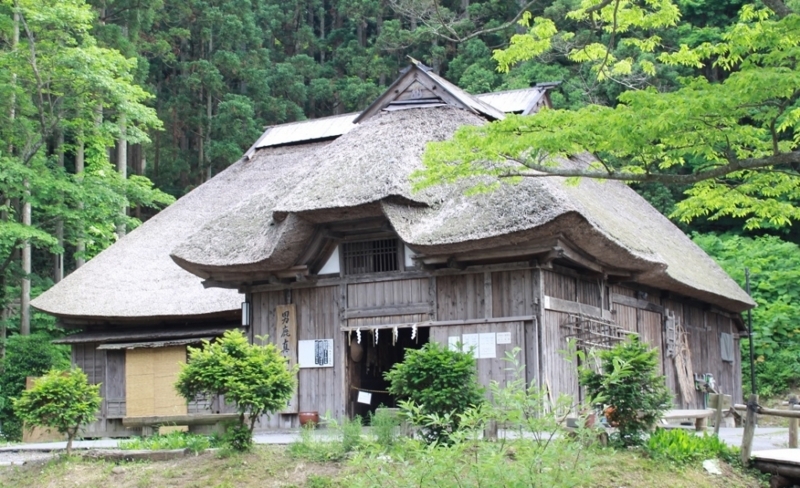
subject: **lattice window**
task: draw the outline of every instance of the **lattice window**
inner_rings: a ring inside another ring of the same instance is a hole
[[[348,275],[396,271],[399,269],[398,262],[398,239],[381,239],[377,240],[354,242],[348,242],[343,245],[344,274]]]

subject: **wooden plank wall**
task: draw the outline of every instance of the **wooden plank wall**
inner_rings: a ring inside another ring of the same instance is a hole
[[[440,321],[473,319],[486,317],[485,300],[485,278],[483,272],[474,274],[447,276],[440,276],[436,278],[437,290],[437,301],[436,318]]]
[[[569,395],[575,400],[579,400],[580,396],[577,371],[578,366],[577,360],[568,353],[568,345],[567,338],[560,326],[569,320],[569,314],[549,310],[545,310],[541,334],[541,348],[542,386],[550,392],[553,401],[557,400],[562,395]]]
[[[432,327],[430,340],[447,347],[449,337],[460,337],[464,334],[475,334],[495,332],[511,332],[511,344],[496,344],[496,359],[485,358],[476,360],[478,377],[479,382],[486,388],[488,395],[490,382],[495,381],[502,387],[518,378],[512,364],[505,360],[506,353],[510,353],[519,346],[520,350],[515,358],[520,366],[526,364],[526,360],[524,343],[525,339],[524,326],[523,322],[505,322],[503,323],[493,323],[457,326]]]
[[[337,419],[342,418],[344,414],[345,337],[340,331],[339,306],[340,286],[323,287],[292,290],[290,295],[283,291],[258,293],[253,295],[252,301],[260,305],[254,307],[252,331],[253,336],[269,335],[270,339],[277,336],[277,323],[275,315],[275,305],[291,302],[297,304],[298,340],[325,339],[332,338],[334,342],[334,368],[302,368],[298,374],[299,390],[299,411],[316,411],[323,415],[328,414]],[[276,415],[261,419],[258,429],[263,430],[298,426],[297,415]]]
[[[427,304],[429,299],[429,278],[386,281],[370,283],[355,283],[347,285],[347,308],[355,308],[388,307],[402,305]]]
[[[127,437],[139,434],[138,430],[131,430],[124,427],[121,422],[121,418],[126,412],[124,371],[124,352],[97,350],[97,344],[73,344],[72,349],[72,363],[81,368],[86,374],[91,384],[101,383],[101,394],[103,401],[97,420],[84,428],[83,435],[88,438],[99,437]]]

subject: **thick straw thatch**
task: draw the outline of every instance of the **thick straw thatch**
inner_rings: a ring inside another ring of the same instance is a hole
[[[281,190],[266,189],[229,214],[221,216],[172,252],[178,263],[201,276],[211,276],[220,271],[252,272],[288,268],[290,255],[299,253],[299,243],[311,235],[310,223],[333,219],[344,220],[345,213],[384,214],[403,240],[422,254],[446,254],[523,243],[561,234],[602,264],[635,273],[638,282],[702,298],[729,310],[739,311],[754,304],[742,289],[676,227],[627,186],[619,183],[585,180],[576,185],[568,185],[560,178],[530,178],[517,185],[504,185],[493,193],[465,196],[464,183],[435,187],[419,194],[411,191],[409,175],[421,166],[420,156],[427,142],[449,137],[459,125],[485,123],[479,116],[449,106],[382,113],[367,120],[326,147],[308,154],[302,166],[313,168],[312,176],[291,189]],[[258,243],[242,252],[220,244],[225,241]],[[568,164],[586,164],[578,160]]]
[[[204,289],[200,279],[177,266],[169,257],[169,251],[209,221],[265,187],[276,184],[275,174],[287,168],[293,168],[311,146],[293,146],[261,150],[249,161],[239,161],[149,220],[68,276],[61,282],[34,300],[32,305],[40,310],[64,317],[110,320],[138,318],[185,318],[235,311],[240,308],[242,297],[237,291],[217,288]]]
[[[230,211],[230,216],[209,225],[215,230],[208,244],[220,253],[222,265],[230,256],[236,262],[256,262],[267,256],[273,259],[272,263],[290,263],[298,251],[290,245],[283,249],[280,260],[272,247],[273,242],[291,242],[291,238],[302,240],[309,228],[306,222],[291,216],[283,222],[270,222],[273,205],[315,168],[316,160],[301,157],[312,147],[311,142],[332,139],[357,127],[351,122],[358,114],[336,116],[269,127],[243,159],[179,200],[33,301],[33,307],[69,319],[102,321],[179,319],[223,314],[234,316],[243,298],[237,291],[215,288],[205,289],[197,277],[179,268],[168,255],[169,251],[216,217]],[[523,91],[487,95],[511,111],[524,111],[528,98]],[[256,206],[235,207],[257,193]],[[226,236],[244,234],[253,237],[239,242]],[[531,92],[539,93],[539,88],[530,88]],[[381,213],[377,205],[373,211]]]

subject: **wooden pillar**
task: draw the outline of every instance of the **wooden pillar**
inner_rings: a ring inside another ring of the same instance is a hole
[[[756,411],[758,403],[758,395],[751,393],[747,405],[746,417],[741,449],[741,458],[743,466],[748,467],[752,451],[752,444],[755,431],[756,415]]]
[[[789,448],[798,448],[798,426],[799,418],[789,418]]]

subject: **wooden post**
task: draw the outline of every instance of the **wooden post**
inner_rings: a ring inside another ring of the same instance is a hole
[[[754,394],[751,394],[748,401],[746,417],[741,449],[741,457],[742,463],[745,467],[749,465],[749,463],[752,451],[752,444],[755,431],[756,413],[758,402],[758,395]]]
[[[796,418],[791,418],[789,421],[789,448],[798,448],[798,426],[799,420]]]

